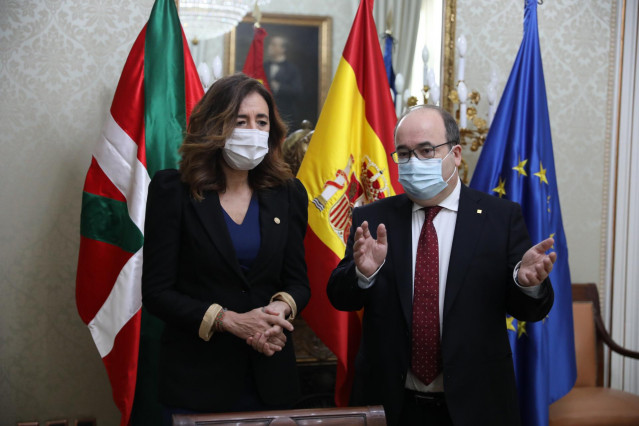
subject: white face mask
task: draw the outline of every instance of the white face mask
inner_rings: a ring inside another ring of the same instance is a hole
[[[238,170],[251,170],[261,163],[268,152],[268,141],[269,133],[256,129],[244,129],[236,128],[227,140],[222,152],[223,157],[228,165],[232,168]]]

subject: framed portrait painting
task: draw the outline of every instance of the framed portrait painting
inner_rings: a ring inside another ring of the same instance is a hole
[[[280,114],[288,126],[290,132],[300,128],[302,120],[309,120],[315,126],[330,85],[331,63],[331,18],[318,16],[268,14],[264,13],[260,23],[267,33],[264,43],[264,68],[268,83],[277,105]],[[225,61],[225,75],[231,74],[242,70],[254,32],[254,18],[249,14],[239,25],[226,36]]]

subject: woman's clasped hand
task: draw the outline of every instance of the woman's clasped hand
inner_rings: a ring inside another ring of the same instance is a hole
[[[285,311],[288,306],[285,302],[275,301],[265,307],[257,308],[243,314],[231,312],[227,313],[224,317],[223,327],[227,331],[246,341],[252,348],[265,355],[270,356],[277,352],[281,351],[287,340],[284,330],[292,332],[294,329],[293,325],[285,319]]]

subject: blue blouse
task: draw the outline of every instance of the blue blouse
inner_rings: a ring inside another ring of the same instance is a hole
[[[259,218],[259,203],[255,194],[252,196],[247,212],[242,223],[238,225],[228,214],[223,208],[224,216],[235,251],[238,260],[243,271],[248,270],[258,254],[261,242]]]

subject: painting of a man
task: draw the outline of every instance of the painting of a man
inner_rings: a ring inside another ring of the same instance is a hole
[[[268,38],[265,54],[264,68],[267,78],[269,86],[274,96],[280,114],[289,127],[293,129],[299,127],[302,118],[299,116],[300,104],[302,93],[302,82],[300,72],[296,65],[289,61],[287,56],[289,45],[288,39],[278,34]]]
[[[264,14],[261,21],[262,28],[268,33],[264,41],[264,69],[269,87],[275,99],[278,110],[288,127],[289,134],[299,129],[303,120],[311,121],[311,128],[316,124],[323,101],[330,85],[330,54],[330,44],[326,42],[320,43],[320,39],[327,39],[330,18],[321,17],[309,17],[268,15]],[[232,52],[229,56],[227,74],[242,70],[254,34],[253,27],[254,19],[248,17],[236,27],[230,40],[229,49],[232,43]]]

